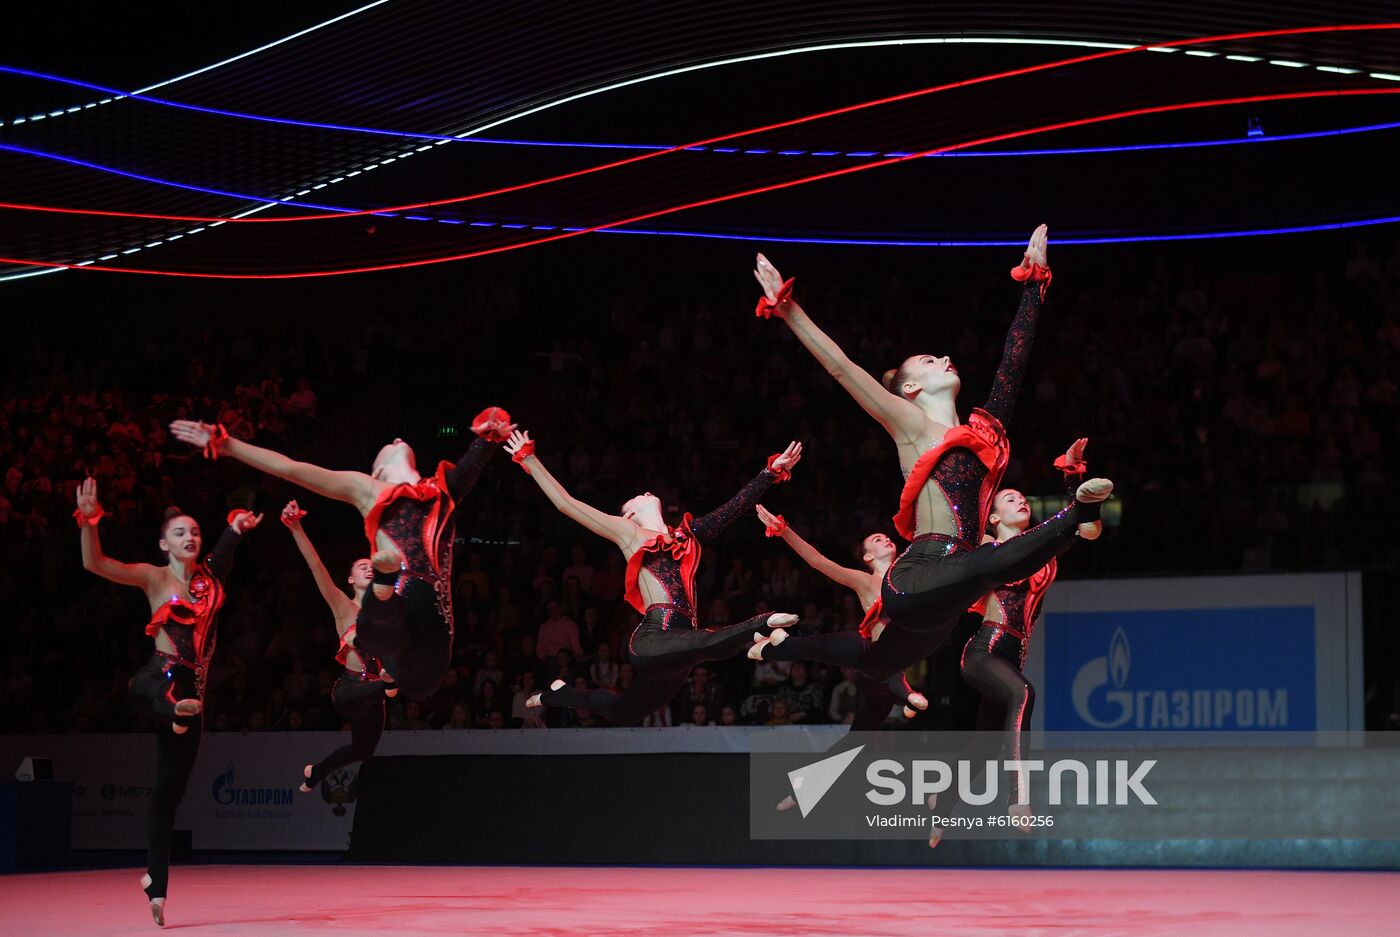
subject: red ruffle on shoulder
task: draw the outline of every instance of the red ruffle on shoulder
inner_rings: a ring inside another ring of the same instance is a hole
[[[1051,269],[1047,266],[1029,263],[1023,261],[1023,263],[1011,269],[1011,277],[1018,282],[1024,283],[1028,281],[1041,283],[1040,296],[1043,301],[1052,279]]]
[[[472,430],[475,434],[488,441],[497,444],[504,443],[509,438],[509,434],[496,430],[489,429],[487,425],[499,421],[508,426],[511,422],[510,416],[504,408],[496,407],[488,407],[475,416],[472,421]]]
[[[353,622],[347,629],[341,637],[340,645],[337,652],[335,659],[341,666],[348,666],[348,658],[349,654],[353,648],[356,626]]]
[[[431,563],[436,564],[440,531],[440,521],[451,513],[454,504],[446,479],[446,472],[454,467],[451,462],[441,461],[438,466],[435,475],[412,484],[405,483],[381,489],[365,519],[365,530],[372,554],[377,548],[376,538],[382,513],[390,503],[402,497],[420,501],[429,501],[438,499],[425,523],[423,540]]]
[[[877,598],[867,611],[859,626],[859,632],[862,637],[868,640],[872,637],[874,627],[883,616],[883,603],[882,598]]]
[[[914,539],[916,528],[916,503],[936,464],[943,454],[954,448],[967,448],[987,467],[992,489],[997,484],[1009,458],[1010,446],[1004,429],[998,419],[979,408],[972,411],[968,423],[950,429],[939,444],[922,454],[913,466],[901,492],[900,509],[893,519],[898,534],[909,540]],[[981,530],[985,525],[985,518],[991,502],[987,490],[988,486],[984,483],[979,513],[981,521],[974,529]]]
[[[795,278],[789,277],[781,286],[775,299],[770,301],[766,296],[760,298],[756,307],[755,313],[756,317],[769,318],[783,305],[791,300]]]
[[[629,557],[626,572],[626,588],[625,597],[628,603],[640,613],[646,614],[646,604],[639,587],[639,576],[647,554],[669,551],[681,565],[682,577],[690,607],[694,610],[694,578],[701,554],[701,546],[691,530],[692,515],[686,513],[678,527],[673,528],[665,535],[659,534],[643,545]]]

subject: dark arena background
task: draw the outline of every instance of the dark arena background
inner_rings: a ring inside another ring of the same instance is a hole
[[[1393,3],[534,0],[15,4],[0,30],[0,769],[0,919],[9,935],[123,935],[171,925],[192,934],[1393,935],[1400,912],[1400,745],[1400,500],[1400,8]],[[1060,810],[1031,782],[1028,805],[902,795],[910,829],[874,833],[880,763],[911,779],[947,739],[1006,757],[1101,759],[1100,799]],[[1154,806],[1112,807],[1106,751],[1150,753]],[[892,522],[910,473],[911,524]]]

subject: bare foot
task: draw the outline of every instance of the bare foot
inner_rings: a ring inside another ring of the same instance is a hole
[[[1012,828],[1024,835],[1028,835],[1033,831],[1030,819],[1033,815],[1029,804],[1011,804],[1008,809],[1008,813],[1012,820]]]
[[[377,573],[386,574],[392,573],[402,569],[402,562],[398,553],[390,549],[384,549],[376,552],[371,558],[372,565]],[[376,599],[387,600],[394,592],[394,586],[390,584],[376,583],[372,586]]]

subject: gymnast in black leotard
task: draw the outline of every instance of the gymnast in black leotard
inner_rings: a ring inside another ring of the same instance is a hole
[[[695,664],[726,659],[744,651],[752,643],[754,632],[795,622],[798,616],[785,613],[766,614],[723,628],[701,629],[696,618],[695,575],[703,548],[756,504],[759,497],[774,483],[786,479],[801,457],[802,446],[794,441],[784,452],[769,459],[768,465],[735,496],[715,510],[697,519],[686,513],[674,528],[664,522],[659,498],[647,491],[623,504],[621,516],[609,515],[573,498],[534,455],[534,443],[526,433],[515,432],[505,447],[561,512],[593,532],[615,543],[627,558],[626,599],[644,617],[629,638],[629,658],[638,675],[631,687],[620,693],[605,689],[579,690],[559,680],[526,702],[531,706],[585,707],[617,725],[634,725],[679,693]]]
[[[758,313],[778,315],[822,364],[895,439],[906,480],[895,522],[899,533],[913,541],[889,569],[882,583],[883,610],[890,622],[880,640],[872,643],[851,635],[820,635],[786,640],[775,634],[759,641],[763,657],[775,659],[813,659],[856,669],[883,681],[942,645],[967,606],[1002,584],[1030,576],[1075,537],[1093,538],[1099,535],[1098,505],[1111,494],[1112,483],[1102,478],[1083,483],[1070,505],[1043,523],[1003,543],[976,545],[1010,454],[1005,428],[1021,383],[1050,271],[1046,259],[1046,231],[1043,225],[1032,234],[1022,262],[1011,274],[1025,285],[988,401],[963,425],[955,407],[960,378],[948,357],[913,356],[887,376],[883,386],[850,360],[829,336],[822,332],[792,298],[792,285],[760,254],[755,275],[766,292]]]
[[[1022,580],[1000,586],[970,609],[983,616],[982,624],[966,644],[961,654],[961,671],[965,681],[981,695],[972,743],[958,758],[969,762],[976,772],[971,783],[976,784],[987,762],[1004,750],[1006,760],[1021,761],[1035,701],[1035,690],[1023,673],[1028,645],[1045,596],[1057,573],[1058,561],[1053,556],[1045,566]],[[1025,496],[1013,488],[996,492],[989,517],[991,533],[983,535],[983,543],[1004,543],[1029,528],[1031,516]],[[1072,498],[1087,471],[1083,457],[1087,439],[1076,440],[1053,464],[1062,473],[1067,495]],[[1020,778],[1013,772],[1009,776],[1008,810],[1014,815],[1030,816],[1030,805],[1021,803]],[[950,815],[958,800],[954,795],[930,801],[930,806],[942,815]],[[945,824],[931,824],[930,846],[937,846]],[[1033,827],[1026,823],[1015,828],[1027,832]],[[1065,550],[1073,541],[1064,541]]]
[[[332,689],[332,701],[336,710],[350,727],[351,744],[341,746],[319,762],[306,765],[299,780],[299,790],[311,792],[332,772],[352,763],[368,760],[373,755],[382,734],[385,720],[385,697],[397,695],[399,689],[373,656],[357,651],[354,646],[357,624],[364,597],[372,583],[374,570],[368,557],[359,559],[352,564],[347,582],[353,595],[348,596],[334,582],[301,524],[306,514],[294,500],[283,508],[281,519],[291,532],[295,543],[311,571],[318,590],[333,614],[340,643],[335,660],[345,668]]]
[[[170,841],[176,810],[183,798],[200,745],[206,677],[217,639],[216,619],[225,597],[223,584],[231,570],[234,554],[245,532],[256,527],[263,517],[236,510],[207,560],[201,563],[202,536],[198,523],[175,508],[168,510],[161,529],[160,547],[167,557],[166,565],[126,564],[104,555],[97,528],[104,513],[98,501],[95,480],[89,477],[79,488],[74,516],[81,530],[83,568],[115,583],[143,588],[153,615],[145,630],[155,641],[154,656],[130,679],[129,698],[135,707],[156,721],[156,778],[146,816],[147,870],[141,881],[155,922],[162,927],[168,885]]]
[[[409,700],[425,698],[437,688],[450,663],[453,629],[451,580],[452,546],[459,502],[474,488],[487,459],[512,428],[506,411],[492,406],[476,417],[471,428],[479,437],[455,465],[441,461],[432,477],[419,475],[413,450],[400,438],[380,449],[369,474],[324,469],[230,437],[223,427],[189,421],[171,423],[173,436],[204,449],[207,457],[224,455],[333,499],[353,504],[363,515],[375,573],[357,620],[356,648],[377,658]]]

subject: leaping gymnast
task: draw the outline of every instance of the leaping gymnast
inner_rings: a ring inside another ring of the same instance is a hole
[[[1044,567],[1022,580],[1000,586],[972,608],[983,615],[982,623],[963,649],[960,662],[963,679],[981,695],[973,744],[958,757],[977,769],[971,783],[975,783],[988,761],[1005,749],[1008,760],[1021,761],[1035,701],[1035,689],[1023,673],[1027,651],[1046,592],[1057,574],[1058,562],[1053,556]],[[989,519],[991,533],[983,535],[983,543],[1005,543],[1029,528],[1031,517],[1026,497],[1017,489],[1003,489],[995,494]],[[1069,497],[1078,489],[1087,468],[1083,457],[1088,438],[1079,438],[1053,464],[1061,472]],[[1012,774],[1007,810],[1012,816],[1028,817],[1031,809],[1022,796],[1020,775]],[[945,824],[931,824],[930,847],[938,846]],[[930,809],[939,811],[937,794],[929,796]],[[1029,823],[1015,827],[1029,833]],[[1066,540],[1065,549],[1073,544]]]
[[[898,673],[943,643],[967,607],[1004,583],[1022,580],[1042,567],[1077,536],[1092,540],[1100,535],[1099,507],[1112,493],[1112,482],[1096,478],[1080,484],[1071,503],[1041,524],[1002,543],[977,545],[1009,457],[1010,447],[1005,428],[1022,381],[1044,295],[1050,283],[1045,225],[1031,235],[1021,264],[1012,270],[1012,277],[1024,285],[988,400],[963,423],[955,406],[961,379],[948,356],[915,355],[886,375],[883,385],[854,363],[812,320],[792,297],[792,286],[761,253],[754,274],[766,294],[757,307],[759,316],[777,315],[822,365],[890,435],[896,445],[905,481],[894,526],[911,544],[893,563],[881,583],[881,601],[889,622],[879,642],[845,634],[785,637],[777,633],[757,639],[758,654],[767,659],[812,659],[854,669],[880,681]]]
[[[803,453],[801,443],[793,442],[726,503],[697,519],[686,513],[674,528],[664,521],[659,498],[647,491],[623,503],[620,516],[607,514],[572,497],[536,456],[528,433],[513,432],[505,447],[561,513],[616,545],[627,559],[626,600],[644,616],[629,638],[629,658],[638,676],[631,686],[620,692],[604,689],[578,690],[559,679],[526,702],[531,706],[585,707],[616,725],[634,725],[672,699],[684,685],[694,665],[726,659],[746,651],[755,633],[797,622],[796,614],[770,613],[718,629],[700,628],[696,616],[695,578],[703,546],[710,543],[741,515],[750,511],[770,485],[787,479]]]
[[[74,516],[81,531],[83,567],[108,581],[144,590],[153,614],[144,631],[154,639],[154,655],[130,679],[129,698],[136,709],[152,717],[156,725],[156,777],[146,815],[147,869],[141,880],[155,924],[163,926],[169,874],[170,840],[177,808],[184,796],[201,741],[203,704],[208,668],[216,647],[216,620],[225,598],[224,584],[243,534],[259,525],[263,516],[234,510],[209,559],[201,561],[202,533],[197,521],[177,508],[168,509],[160,530],[159,548],[167,557],[164,565],[122,563],[104,555],[97,528],[105,513],[98,500],[95,480],[88,477],[79,488]]]
[[[761,504],[756,506],[756,512],[767,536],[780,538],[812,568],[832,581],[854,591],[864,613],[858,632],[861,638],[877,642],[889,621],[883,616],[879,585],[899,550],[887,534],[877,532],[865,536],[852,551],[865,568],[860,570],[842,566],[824,555],[796,532],[781,515],[774,515]],[[925,695],[913,690],[901,672],[881,683],[855,670],[854,682],[862,697],[862,703],[849,726],[849,732],[875,731],[886,721],[895,703],[903,704],[905,718],[912,718],[916,711],[926,710],[928,704]],[[796,798],[788,794],[776,807],[780,812],[797,806]],[[847,736],[843,736],[827,750],[830,754],[841,749],[848,743]],[[749,652],[751,657],[761,660],[763,644],[755,643]]]
[[[365,761],[372,757],[382,734],[385,721],[385,697],[397,696],[398,688],[376,659],[355,649],[356,624],[366,593],[372,585],[374,570],[369,558],[356,559],[352,564],[346,582],[352,592],[349,596],[335,583],[305,531],[301,521],[307,514],[294,499],[283,508],[281,519],[291,532],[299,551],[309,567],[318,590],[332,613],[340,641],[336,661],[345,668],[332,689],[332,702],[336,710],[350,726],[351,743],[338,748],[319,763],[305,765],[298,788],[303,792],[311,792],[333,771],[355,762]]]
[[[170,425],[174,437],[204,449],[207,458],[226,456],[321,495],[354,505],[364,518],[374,573],[356,622],[355,649],[377,658],[409,701],[427,697],[437,688],[450,663],[453,629],[451,566],[458,504],[476,485],[487,458],[513,429],[506,411],[492,406],[477,416],[471,428],[478,437],[456,464],[440,462],[433,476],[425,478],[417,470],[414,450],[400,438],[381,448],[369,473],[327,470],[230,437],[224,427],[190,421],[176,421]]]

